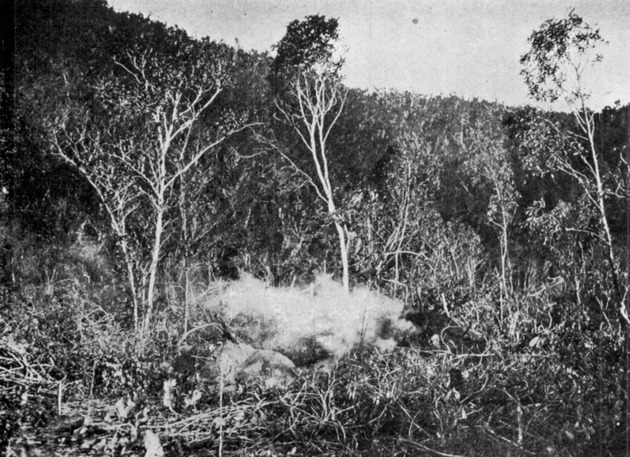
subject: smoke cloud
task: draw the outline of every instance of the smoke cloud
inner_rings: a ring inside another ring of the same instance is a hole
[[[240,280],[232,282],[222,293],[211,299],[207,306],[220,311],[228,322],[242,338],[256,347],[283,352],[297,363],[306,363],[329,357],[339,358],[347,351],[361,344],[372,344],[384,350],[392,349],[396,344],[396,336],[413,328],[412,324],[400,318],[404,304],[362,287],[355,288],[349,296],[340,284],[332,280],[330,276],[319,276],[315,283],[306,288],[288,287],[276,288],[245,274]]]

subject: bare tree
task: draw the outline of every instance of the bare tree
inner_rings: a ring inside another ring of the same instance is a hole
[[[481,185],[485,183],[490,184],[492,191],[488,204],[487,217],[488,224],[496,230],[499,243],[500,255],[500,301],[501,305],[500,314],[501,323],[505,321],[505,304],[513,292],[512,273],[512,267],[510,257],[510,232],[517,208],[519,195],[514,182],[514,174],[507,157],[507,153],[503,145],[503,137],[496,132],[492,133],[491,126],[487,126],[486,131],[478,120],[467,143],[461,142],[462,150],[469,150],[470,158],[465,162],[474,183]]]
[[[136,272],[136,249],[129,233],[129,218],[139,207],[138,194],[134,190],[134,182],[129,175],[122,175],[118,173],[119,169],[118,164],[110,159],[104,145],[92,137],[85,124],[81,125],[80,129],[73,129],[68,126],[67,121],[60,121],[51,139],[54,153],[69,164],[77,168],[81,174],[90,184],[97,194],[102,205],[108,216],[110,226],[122,253],[133,304],[134,326],[138,331],[140,308]]]
[[[339,243],[342,268],[342,282],[345,289],[349,292],[349,262],[348,251],[349,237],[347,224],[342,215],[338,211],[334,196],[328,157],[330,153],[328,146],[330,133],[342,113],[347,93],[338,82],[338,78],[333,74],[314,69],[310,71],[302,71],[291,83],[289,91],[291,99],[295,103],[278,104],[278,108],[286,120],[298,135],[302,143],[309,150],[316,173],[315,178],[299,167],[286,153],[280,152],[315,190],[320,200],[326,205],[327,211],[335,226]]]
[[[165,63],[151,50],[134,50],[115,62],[127,77],[104,79],[94,88],[105,114],[81,108],[77,117],[76,105],[54,120],[51,137],[56,154],[77,168],[93,187],[107,211],[114,233],[118,236],[128,267],[128,275],[134,299],[134,316],[136,329],[140,329],[139,318],[139,298],[144,305],[144,330],[148,329],[152,319],[157,290],[156,282],[165,244],[175,230],[179,185],[206,154],[213,150],[230,135],[244,127],[238,122],[231,122],[212,128],[204,124],[207,113],[229,80],[224,59],[212,55],[209,49],[190,56],[191,48],[183,48],[180,55],[167,55]],[[130,248],[129,227],[132,215],[137,231],[142,224],[146,243],[143,250]],[[142,291],[138,287],[136,276],[141,277]]]

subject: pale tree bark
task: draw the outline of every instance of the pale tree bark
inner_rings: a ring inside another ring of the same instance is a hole
[[[621,274],[615,252],[606,205],[606,197],[616,195],[616,190],[607,189],[603,179],[599,155],[595,143],[595,127],[594,114],[587,106],[587,101],[591,94],[583,86],[585,72],[604,57],[596,51],[599,46],[606,44],[598,30],[585,23],[582,18],[571,11],[566,19],[558,20],[549,20],[542,24],[541,28],[530,36],[531,50],[520,58],[524,66],[522,73],[529,88],[530,94],[540,101],[554,102],[563,97],[574,116],[581,132],[573,135],[587,144],[588,151],[584,155],[581,145],[572,145],[570,153],[580,156],[586,171],[579,170],[566,155],[557,160],[560,169],[576,179],[582,184],[586,195],[598,213],[601,231],[593,234],[604,244],[615,294],[622,320],[630,325],[624,297],[627,292],[623,290],[620,280]],[[552,124],[553,128],[561,134],[556,126]],[[618,183],[619,187],[623,187],[623,183]]]
[[[350,289],[349,270],[349,240],[347,223],[339,213],[335,202],[334,193],[331,181],[328,157],[330,153],[328,149],[328,141],[330,133],[343,111],[346,97],[346,93],[336,81],[322,72],[312,72],[305,74],[299,74],[291,87],[292,93],[295,103],[292,107],[278,105],[279,109],[298,135],[301,141],[311,154],[311,158],[316,172],[316,177],[313,177],[301,169],[285,154],[280,152],[316,191],[317,195],[325,204],[329,215],[333,221],[337,235],[340,251],[340,259],[342,266],[342,282],[344,288],[348,293]]]
[[[509,201],[504,194],[503,183],[495,183],[495,193],[498,207],[499,221],[491,220],[491,224],[498,228],[499,232],[501,265],[501,307],[500,314],[501,322],[504,322],[505,316],[505,303],[510,297],[513,291],[512,276],[512,272],[510,258],[508,231],[514,215],[514,211],[516,206],[514,201]]]
[[[107,214],[110,226],[115,236],[122,252],[125,269],[133,307],[134,328],[137,332],[140,327],[140,305],[135,267],[137,252],[132,245],[128,232],[129,218],[139,205],[138,196],[134,189],[134,181],[127,176],[120,176],[115,163],[108,159],[108,155],[102,148],[98,141],[93,141],[86,129],[82,129],[74,138],[62,123],[59,130],[55,130],[52,139],[53,153],[58,157],[79,170],[81,174],[90,184],[97,194]],[[89,165],[82,160],[89,157],[93,159]]]
[[[151,204],[154,212],[153,236],[146,294],[146,308],[144,322],[145,331],[149,327],[153,314],[156,292],[156,284],[159,264],[163,254],[163,247],[170,233],[166,230],[169,225],[165,215],[173,203],[168,200],[177,183],[184,178],[187,172],[199,162],[202,157],[221,143],[234,131],[227,132],[198,148],[191,148],[189,143],[192,130],[202,114],[214,101],[221,91],[221,86],[217,86],[211,91],[199,87],[194,98],[183,105],[183,95],[178,91],[168,92],[169,111],[157,109],[152,115],[158,126],[157,142],[150,142],[146,151],[148,159],[140,162],[131,154],[122,154],[118,157],[145,185],[144,194]]]
[[[485,127],[478,123],[468,142],[460,141],[461,148],[468,153],[469,157],[467,164],[473,176],[473,181],[488,182],[493,186],[488,205],[487,216],[488,224],[495,229],[499,244],[500,278],[499,282],[500,290],[500,322],[504,322],[506,315],[506,306],[513,292],[512,269],[511,264],[509,234],[518,206],[519,195],[514,183],[514,173],[508,161],[508,154],[503,145],[503,137],[499,135],[493,135],[487,131],[483,134]]]
[[[94,188],[108,213],[112,228],[118,239],[126,261],[129,281],[134,301],[134,317],[136,329],[145,335],[151,324],[158,291],[158,277],[165,244],[175,229],[173,216],[177,205],[177,186],[207,153],[213,150],[229,136],[249,126],[239,122],[235,127],[205,130],[198,127],[205,113],[221,93],[226,76],[220,66],[217,71],[204,69],[206,76],[188,81],[162,82],[152,80],[147,69],[150,63],[144,54],[136,55],[129,53],[127,62],[116,61],[117,65],[133,77],[132,87],[104,83],[96,88],[105,105],[119,105],[123,120],[115,119],[109,124],[92,124],[92,114],[83,109],[73,119],[69,111],[54,120],[51,137],[56,154],[76,167]],[[132,246],[128,236],[129,220],[136,214],[134,224],[146,225],[144,237],[148,244],[142,252]],[[132,127],[125,125],[126,108],[134,111],[130,116],[136,124]],[[143,323],[141,324],[141,302],[144,309]],[[138,287],[138,277],[143,290]]]
[[[192,260],[195,253],[195,247],[219,225],[221,217],[210,210],[209,202],[204,199],[203,183],[212,178],[208,175],[208,170],[197,168],[190,173],[181,175],[177,189],[177,199],[178,227],[179,237],[177,246],[180,256],[182,275],[180,279],[182,290],[182,298],[184,309],[184,332],[188,332],[190,321],[190,310],[192,295],[191,269],[193,268]],[[180,150],[180,157],[176,166],[181,169],[186,162],[183,150]],[[214,239],[209,243],[204,244],[206,248],[217,243],[218,239]],[[193,147],[202,147],[197,142]]]
[[[585,161],[595,181],[596,187],[596,197],[594,200],[599,213],[606,244],[608,261],[610,265],[614,286],[621,300],[622,294],[617,261],[614,249],[613,240],[605,204],[606,190],[603,183],[600,169],[598,153],[595,144],[595,129],[594,114],[588,111],[586,106],[583,92],[580,90],[579,95],[580,107],[579,111],[574,111],[575,116],[588,141],[591,157],[592,165]]]
[[[599,154],[595,144],[595,131],[594,114],[583,105],[579,110],[574,110],[573,113],[583,133],[572,135],[587,143],[587,151],[573,144],[563,148],[562,152],[554,156],[553,167],[576,180],[581,186],[587,198],[595,209],[601,229],[596,231],[577,229],[567,229],[576,232],[586,232],[600,241],[605,249],[606,261],[608,265],[615,293],[620,306],[619,311],[624,322],[630,324],[624,298],[627,292],[622,285],[619,260],[616,255],[613,236],[610,227],[609,216],[606,207],[606,197],[619,196],[618,189],[611,189],[606,187],[602,173]],[[569,158],[573,155],[578,156],[585,169],[579,169]],[[547,125],[551,127],[561,137],[564,133],[552,122],[546,121]],[[623,183],[618,183],[619,189],[624,187]]]
[[[401,258],[402,254],[411,254],[405,247],[405,245],[411,237],[408,235],[409,219],[409,215],[412,203],[412,194],[414,186],[421,187],[415,178],[419,175],[413,154],[417,151],[419,145],[417,138],[405,138],[405,142],[401,145],[400,162],[400,166],[396,170],[396,181],[395,185],[391,186],[392,192],[396,192],[397,212],[397,217],[393,218],[395,224],[384,244],[383,251],[384,255],[377,267],[377,271],[381,271],[392,256],[394,257],[394,291],[396,292],[401,285]]]
[[[629,323],[623,300],[624,293],[620,277],[619,263],[615,252],[614,241],[610,227],[609,216],[606,207],[606,198],[610,196],[617,196],[617,190],[607,189],[603,177],[600,163],[601,159],[595,143],[595,114],[586,107],[587,96],[581,85],[581,74],[575,66],[576,89],[565,99],[572,112],[581,132],[570,134],[575,138],[586,143],[586,152],[579,145],[570,145],[569,150],[560,155],[555,157],[555,165],[559,170],[572,177],[581,184],[586,196],[596,210],[601,228],[601,232],[592,234],[605,245],[606,259],[609,267],[614,289],[620,304],[620,312],[623,319]],[[577,155],[585,167],[582,171],[571,162],[569,155]],[[547,122],[558,134],[562,135],[560,129],[552,123]],[[623,183],[618,186],[623,188]]]
[[[179,211],[182,249],[183,253],[183,298],[182,298],[184,306],[184,334],[188,331],[189,327],[190,313],[190,300],[189,296],[190,288],[190,278],[189,274],[190,262],[190,243],[189,232],[188,213],[186,205],[188,200],[187,191],[182,179],[180,181],[178,207]]]
[[[187,96],[181,87],[177,87],[161,89],[166,102],[154,108],[150,113],[157,130],[157,139],[154,132],[150,132],[144,157],[139,157],[126,149],[118,158],[146,185],[144,193],[152,205],[154,213],[153,239],[148,274],[148,283],[146,293],[146,309],[144,321],[144,330],[148,329],[152,318],[155,302],[157,277],[164,244],[171,233],[167,230],[170,222],[166,220],[167,211],[176,204],[168,199],[174,192],[177,184],[184,179],[189,171],[198,164],[202,157],[222,143],[229,136],[252,125],[245,125],[224,131],[213,138],[207,138],[203,141],[196,140],[195,146],[191,144],[194,129],[204,113],[215,101],[223,89],[223,82],[216,78],[205,85],[200,84],[194,87],[187,87]],[[142,59],[130,59],[130,65],[118,64],[137,79],[139,83],[149,90],[153,89],[150,81],[146,78]],[[156,92],[161,88],[155,87]]]

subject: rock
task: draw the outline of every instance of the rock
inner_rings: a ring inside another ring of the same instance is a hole
[[[269,350],[256,350],[245,362],[242,367],[241,372],[246,378],[257,381],[262,381],[266,388],[285,387],[292,383],[295,379],[293,372],[295,366],[292,361],[285,356],[277,352]]]
[[[144,445],[146,450],[145,457],[164,457],[164,451],[158,436],[150,430],[146,430],[144,434]]]
[[[258,349],[244,343],[227,342],[215,351],[215,361],[210,362],[209,371],[219,384],[223,377],[224,388],[233,388],[239,381],[247,383],[251,382],[263,385],[265,388],[286,387],[294,381],[295,377],[294,373],[295,365],[289,358],[275,351]]]

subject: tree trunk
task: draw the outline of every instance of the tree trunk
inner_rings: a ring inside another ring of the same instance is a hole
[[[184,333],[188,333],[190,315],[189,300],[189,289],[190,285],[189,270],[189,262],[188,253],[186,253],[184,260],[184,294],[183,298],[184,304]]]
[[[508,241],[508,226],[504,210],[502,213],[503,222],[501,226],[501,239],[500,243],[501,259],[501,286],[502,290],[501,295],[501,322],[503,323],[505,312],[505,303],[509,296],[509,291],[511,294],[511,287],[508,287],[509,260]]]
[[[345,229],[341,222],[335,220],[335,225],[339,239],[342,268],[342,283],[346,293],[350,293],[349,276],[349,269],[348,246],[348,241]]]
[[[585,112],[585,120],[591,155],[593,162],[594,177],[596,182],[597,196],[597,204],[604,233],[607,247],[607,258],[611,271],[614,288],[620,301],[623,296],[619,278],[619,274],[615,257],[613,241],[605,206],[605,193],[600,171],[594,137],[594,127]]]
[[[133,302],[134,329],[137,334],[139,327],[139,312],[140,314],[137,289],[134,271],[132,258],[127,241],[123,236],[121,243],[121,247],[125,261],[126,266],[129,285],[131,289],[132,300]]]
[[[149,280],[147,292],[145,321],[144,324],[144,330],[147,331],[151,322],[155,296],[155,286],[161,247],[164,224],[163,218],[164,214],[164,209],[162,204],[158,204],[157,210],[154,241],[152,249],[152,254],[149,272]]]

